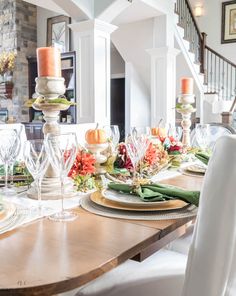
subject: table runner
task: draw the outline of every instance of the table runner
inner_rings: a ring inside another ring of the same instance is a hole
[[[182,218],[186,217],[195,216],[197,212],[197,208],[193,206],[190,206],[181,210],[169,213],[167,211],[165,214],[156,212],[151,213],[150,212],[148,216],[147,213],[138,213],[140,214],[130,212],[129,216],[125,212],[119,213],[111,209],[106,209],[103,207],[97,205],[93,205],[89,198],[90,193],[86,193],[78,192],[78,195],[72,198],[68,199],[64,199],[64,209],[71,209],[79,206],[82,200],[82,207],[91,212],[95,214],[101,215],[109,217],[125,219],[146,220],[160,220]],[[3,200],[14,203],[17,207],[17,214],[13,216],[11,221],[4,227],[0,230],[0,234],[14,229],[20,226],[38,219],[49,216],[61,210],[61,200],[54,200],[42,201],[42,206],[45,208],[49,208],[44,213],[44,215],[39,215],[37,211],[38,201],[31,199],[27,197],[26,192],[27,188],[18,187],[18,195],[15,197],[8,197]],[[152,182],[157,182],[163,180],[179,176],[182,174],[179,170],[167,170],[158,173],[157,175],[152,178]],[[185,163],[183,166],[189,165],[189,163]]]
[[[61,209],[61,200],[52,200],[42,201],[42,207],[45,209],[43,214],[38,213],[37,209],[38,207],[38,201],[33,199],[28,198],[25,191],[13,197],[3,198],[3,201],[10,202],[16,205],[16,213],[11,218],[8,222],[6,226],[0,228],[0,234],[9,231],[18,227],[22,225],[36,220],[45,217],[49,216],[60,211]],[[80,192],[78,195],[72,198],[68,198],[64,199],[64,209],[71,209],[79,206],[81,196],[89,194],[84,194]]]

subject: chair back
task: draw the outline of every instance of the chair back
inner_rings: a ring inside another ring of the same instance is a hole
[[[81,124],[64,124],[60,124],[61,133],[74,132],[76,133],[78,142],[80,145],[84,147],[85,143],[85,135],[87,130],[91,129],[95,129],[96,125],[95,123],[85,123]]]
[[[7,129],[11,130],[15,129],[19,135],[20,137],[21,142],[21,146],[19,154],[17,158],[17,161],[19,161],[23,160],[23,153],[24,145],[27,140],[26,134],[25,127],[23,124],[19,123],[15,123],[11,124],[0,124],[0,129]]]
[[[236,295],[236,292],[231,292],[236,276],[236,202],[235,193],[236,171],[236,136],[222,136],[216,143],[204,180],[203,188],[201,194],[198,215],[192,243],[189,253],[183,292],[182,296],[217,296]]]
[[[222,124],[220,123],[209,123],[210,128],[210,132],[209,147],[212,148],[213,148],[217,139],[225,135],[235,134],[236,132],[231,126]],[[195,129],[193,129],[191,133],[191,144],[194,148],[195,147],[199,146],[196,139],[195,133]]]

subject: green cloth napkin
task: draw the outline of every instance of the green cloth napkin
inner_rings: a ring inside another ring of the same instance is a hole
[[[184,190],[180,188],[172,186],[157,184],[151,184],[141,185],[140,187],[136,188],[134,186],[126,184],[113,183],[109,183],[108,186],[111,189],[127,194],[131,194],[139,196],[144,202],[155,201],[163,201],[173,199],[179,199],[192,204],[196,206],[198,206],[200,193],[199,191],[190,191]]]
[[[209,154],[203,153],[204,152],[199,152],[195,154],[196,159],[197,158],[206,165],[208,165],[209,159],[210,158]]]

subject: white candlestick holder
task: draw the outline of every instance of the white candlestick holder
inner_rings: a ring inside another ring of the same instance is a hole
[[[40,95],[49,100],[49,102],[39,103],[34,103],[32,107],[36,110],[42,111],[45,122],[43,126],[44,139],[48,133],[55,135],[60,135],[60,126],[58,122],[60,111],[65,111],[70,107],[66,105],[58,103],[50,103],[50,100],[58,97],[64,94],[66,90],[64,82],[64,78],[60,77],[37,77],[36,80],[36,93]],[[46,200],[57,199],[61,199],[61,186],[59,174],[49,163],[49,166],[42,181],[41,189],[42,193],[42,199]],[[74,189],[73,181],[69,178],[65,182],[65,197],[70,197],[75,196],[76,192]],[[31,198],[37,199],[37,191],[36,184],[33,182],[30,189],[28,190],[27,195]]]
[[[195,112],[196,112],[196,110],[191,104],[195,103],[195,96],[192,94],[181,94],[178,98],[178,102],[180,106],[176,108],[177,112],[181,114],[182,116],[182,118],[181,125],[183,129],[183,133],[182,142],[184,148],[186,148],[190,146],[191,145],[190,136],[191,118],[191,114]]]

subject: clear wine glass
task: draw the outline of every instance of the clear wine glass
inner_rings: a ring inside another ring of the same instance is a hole
[[[1,138],[0,145],[0,158],[4,165],[5,171],[5,186],[3,189],[4,194],[7,194],[8,188],[8,171],[10,163],[12,158],[16,153],[19,142],[19,138],[17,134],[16,130],[12,129],[13,130],[5,129],[0,129],[0,140]]]
[[[24,158],[25,164],[28,170],[34,179],[36,186],[38,198],[38,208],[40,213],[42,213],[41,190],[41,185],[43,177],[44,176],[49,164],[48,157],[45,145],[45,141],[43,140],[38,139],[38,140],[27,140],[24,146]]]
[[[13,195],[13,196],[17,194],[17,192],[14,187],[14,165],[19,154],[23,143],[21,143],[21,138],[20,136],[22,131],[22,127],[21,126],[20,130],[16,131],[16,134],[18,138],[16,142],[16,148],[14,152],[11,157],[10,162],[9,160],[10,174],[10,188],[8,188],[7,193],[8,191],[8,195]]]
[[[125,142],[128,154],[130,157],[134,170],[133,182],[135,182],[135,179],[137,179],[139,175],[137,169],[138,165],[145,155],[147,149],[150,143],[151,132],[150,128],[146,127],[132,127],[131,130],[131,135],[127,136],[126,138],[126,142]],[[142,168],[140,165],[140,175],[142,175]]]
[[[178,126],[176,126],[170,125],[168,132],[168,136],[171,137],[173,137],[178,143],[181,139],[182,135],[182,127]]]
[[[131,134],[132,140],[134,144],[137,148],[140,155],[139,158],[140,161],[142,158],[145,154],[148,147],[150,143],[151,131],[150,127],[131,127]]]
[[[114,152],[116,149],[120,139],[120,133],[118,125],[107,125],[102,128],[105,130],[107,137],[109,141],[112,145],[112,151]]]
[[[50,162],[54,169],[60,173],[61,193],[61,206],[62,204],[61,212],[51,215],[50,218],[55,221],[70,221],[74,220],[77,216],[76,214],[68,210],[64,210],[64,196],[65,192],[64,188],[64,184],[68,174],[74,162],[76,156],[78,144],[77,143],[77,138],[75,133],[64,133],[66,134],[56,135],[48,134],[46,138],[46,147],[48,154]]]
[[[195,130],[195,134],[196,138],[198,144],[202,150],[206,150],[210,141],[210,125],[208,124],[196,124]]]
[[[137,166],[139,162],[140,158],[140,155],[139,150],[137,146],[134,142],[132,136],[128,135],[125,140],[125,145],[132,164],[133,166],[133,183],[138,177]]]

